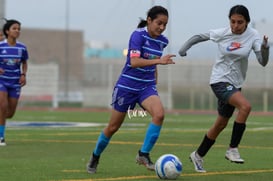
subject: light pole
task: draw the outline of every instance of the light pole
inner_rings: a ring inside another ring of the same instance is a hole
[[[173,89],[172,85],[173,87],[172,81],[173,77],[172,79],[172,66],[168,66],[168,73],[167,80],[168,78],[167,87],[167,93],[168,97],[167,102],[167,107],[168,109],[172,109],[173,107]],[[171,19],[169,14],[168,27],[168,28],[167,32],[169,41],[172,42],[171,31],[172,27],[171,29]],[[172,54],[172,50],[171,43],[169,43],[167,49],[168,53]],[[171,4],[170,1],[167,1],[167,7],[170,13]]]
[[[69,66],[70,62],[69,49],[69,32],[70,10],[70,0],[66,0],[66,4],[65,19],[65,59],[64,61],[65,65],[64,76],[65,92],[64,90],[65,100],[68,101],[69,99]]]

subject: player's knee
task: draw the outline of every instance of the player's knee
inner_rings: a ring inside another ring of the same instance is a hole
[[[162,122],[163,121],[165,116],[163,112],[158,112],[160,113],[156,113],[153,117],[153,119],[159,122]]]
[[[107,132],[111,135],[112,135],[119,130],[119,126],[115,125],[112,125],[107,127]]]
[[[152,117],[152,122],[157,125],[162,125],[163,124],[164,116],[165,115],[156,115]]]
[[[249,114],[252,108],[250,104],[251,103],[245,103],[245,104],[241,106],[241,111],[242,111],[248,114],[248,112]]]
[[[6,113],[6,118],[12,118],[14,116],[15,112],[15,110],[8,110]]]
[[[7,113],[6,118],[12,118],[14,115],[14,113]]]

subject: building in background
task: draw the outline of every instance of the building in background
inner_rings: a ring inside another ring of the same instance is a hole
[[[67,33],[65,30],[43,29],[32,29],[24,27],[22,30],[20,37],[20,41],[27,45],[29,53],[29,63],[36,64],[46,64],[53,63],[59,65],[59,91],[64,92],[78,91],[82,85],[83,75],[83,45],[83,31],[70,30]]]
[[[38,101],[52,102],[55,108],[59,105],[58,102],[75,102],[73,100],[82,101],[82,97],[83,77],[84,60],[83,55],[83,32],[76,30],[68,30],[70,31],[53,29],[40,29],[22,28],[21,34],[19,40],[26,44],[29,54],[29,68],[27,76],[28,80],[28,84],[22,91],[22,100],[33,102]],[[33,68],[39,70],[32,70]]]

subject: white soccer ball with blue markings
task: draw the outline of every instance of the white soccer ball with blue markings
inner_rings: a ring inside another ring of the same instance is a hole
[[[165,154],[161,156],[160,156],[156,162],[155,165],[155,171],[157,176],[161,179],[170,179],[174,180],[178,178],[181,175],[182,171],[182,163],[177,156],[176,156],[172,154]]]

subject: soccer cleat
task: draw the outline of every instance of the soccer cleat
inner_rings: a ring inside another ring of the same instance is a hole
[[[87,165],[87,172],[91,174],[92,174],[96,173],[98,164],[99,164],[99,160],[100,156],[93,155],[95,154],[93,153],[92,157]]]
[[[239,148],[229,148],[226,152],[225,157],[226,159],[232,161],[230,162],[241,163],[241,164],[244,163],[244,161],[240,156],[238,149]]]
[[[139,149],[139,151],[136,157],[136,163],[140,164],[138,165],[143,165],[149,170],[153,171],[155,170],[155,166],[151,160],[149,154],[150,153],[142,153]]]
[[[189,159],[190,157],[190,160],[194,165],[196,172],[198,172],[203,173],[207,171],[205,169],[204,171],[203,165],[203,161],[202,157],[199,156],[196,152],[197,151],[195,151],[191,153]]]
[[[0,139],[0,146],[6,146],[6,143],[4,138],[2,136]]]

